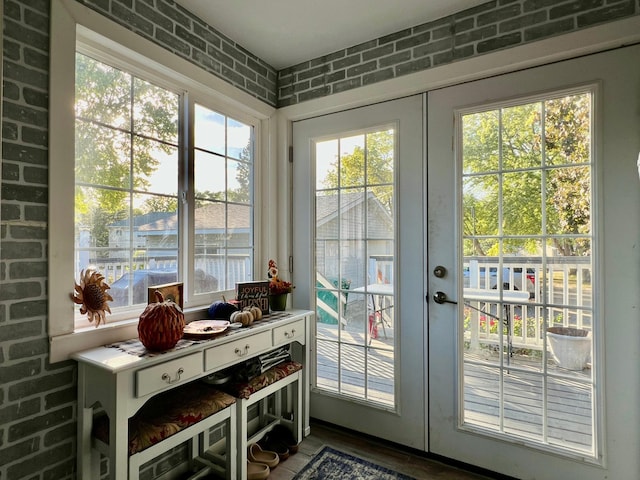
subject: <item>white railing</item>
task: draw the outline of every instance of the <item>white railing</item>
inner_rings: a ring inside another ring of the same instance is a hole
[[[237,255],[224,257],[220,255],[199,255],[194,258],[194,267],[196,271],[200,270],[218,279],[218,290],[230,289],[234,288],[237,282],[250,281],[252,277],[251,258],[246,255]],[[107,284],[113,283],[131,270],[148,270],[172,272],[177,272],[177,260],[173,257],[156,257],[130,262],[120,259],[94,259],[91,264],[97,268],[105,277]],[[80,277],[80,269],[76,268],[76,278]]]
[[[497,344],[500,340],[499,328],[502,323],[504,343],[510,340],[513,349],[543,349],[544,332],[548,326],[564,326],[592,330],[593,307],[591,283],[592,273],[590,257],[566,257],[546,259],[544,265],[540,259],[525,257],[503,259],[501,268],[497,258],[477,257],[466,257],[464,265],[464,286],[467,292],[482,290],[492,291],[494,298],[498,292],[497,285],[502,282],[504,292],[502,302],[477,300],[478,296],[469,294],[469,299],[465,298],[464,315],[465,340],[474,348],[482,344]],[[529,292],[528,300],[520,292]],[[517,290],[521,295],[508,294]],[[509,298],[517,296],[520,300]]]

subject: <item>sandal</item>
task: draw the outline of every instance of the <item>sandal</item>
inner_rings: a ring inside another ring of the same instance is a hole
[[[248,460],[253,463],[260,463],[265,464],[271,469],[275,468],[279,462],[279,457],[277,453],[272,451],[263,450],[258,443],[254,443],[249,447],[248,452]]]
[[[268,465],[260,463],[254,463],[248,460],[247,463],[247,480],[266,480],[270,473],[270,469]]]

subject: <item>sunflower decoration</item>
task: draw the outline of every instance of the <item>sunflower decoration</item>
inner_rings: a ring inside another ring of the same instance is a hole
[[[87,314],[88,321],[92,323],[95,318],[97,328],[102,323],[106,323],[106,312],[111,313],[110,307],[107,302],[113,300],[112,296],[106,292],[111,287],[104,282],[105,278],[100,272],[90,269],[80,271],[80,284],[75,283],[74,293],[70,294],[72,301],[80,306],[80,314]]]

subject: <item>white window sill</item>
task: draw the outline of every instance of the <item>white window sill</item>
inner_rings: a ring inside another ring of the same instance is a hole
[[[107,323],[98,327],[90,326],[76,331],[72,333],[55,336],[50,338],[50,362],[53,363],[63,361],[69,359],[71,354],[111,343],[138,337],[137,327],[138,325],[138,318],[109,322],[107,318]],[[188,322],[207,317],[207,307],[197,307],[190,309],[185,309],[185,321]]]

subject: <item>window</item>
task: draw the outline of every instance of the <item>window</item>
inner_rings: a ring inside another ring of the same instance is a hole
[[[266,123],[275,110],[192,64],[177,57],[99,15],[90,15],[87,8],[75,2],[55,2],[52,6],[50,180],[49,277],[49,331],[52,362],[64,359],[74,351],[136,336],[136,321],[147,300],[149,285],[183,281],[185,313],[195,315],[226,292],[231,297],[236,282],[252,280],[257,259],[255,225],[260,223],[254,205],[259,193],[253,180],[259,175],[255,160],[262,123]],[[96,267],[105,277],[114,300],[105,326],[95,330],[68,297],[83,268]]]
[[[252,209],[252,127],[199,104],[194,104],[193,114],[187,93],[177,93],[79,52],[76,56],[75,107],[75,278],[79,278],[82,270],[89,268],[98,269],[111,287],[109,292],[113,298],[110,306],[114,311],[147,303],[149,286],[185,280],[185,304],[211,303],[210,293],[234,288],[236,282],[250,280],[253,260]],[[193,122],[193,145],[178,126],[187,125],[187,132]],[[182,263],[183,258],[193,259],[193,275],[184,274],[192,269]],[[77,326],[86,326],[86,319],[76,311]],[[181,221],[193,199],[193,214]],[[192,170],[193,181],[184,181],[182,175]],[[180,146],[187,144],[188,155],[180,155]]]

